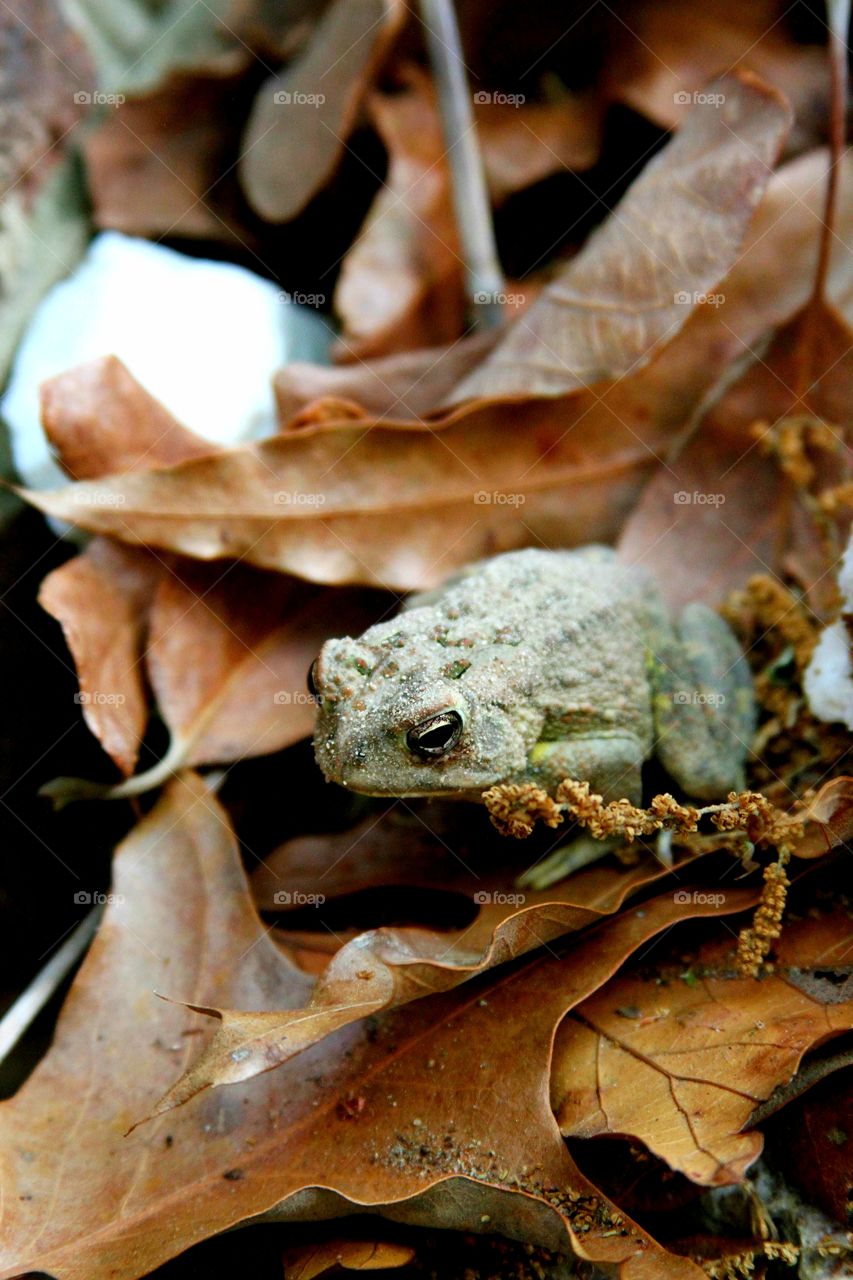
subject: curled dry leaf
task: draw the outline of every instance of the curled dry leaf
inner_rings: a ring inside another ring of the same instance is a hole
[[[146,392],[119,358],[108,355],[72,368],[44,382],[41,388],[41,414],[44,430],[63,468],[74,480],[95,479],[113,472],[126,472],[170,465],[217,451],[217,446],[185,428],[156,398]]]
[[[162,1099],[153,1114],[165,1113],[208,1087],[245,1080],[285,1062],[319,1040],[351,1022],[453,988],[479,974],[584,927],[618,910],[634,891],[667,876],[669,872],[649,863],[631,868],[595,865],[544,891],[518,893],[512,873],[480,874],[461,864],[454,878],[447,874],[442,886],[471,895],[481,908],[470,926],[434,932],[415,927],[382,928],[361,933],[337,951],[317,982],[307,1008],[269,1013],[189,1006],[219,1020],[219,1028],[202,1056]],[[283,885],[292,883],[284,866],[279,865]],[[321,877],[313,884],[326,887]]]
[[[79,555],[45,577],[39,592],[39,604],[60,623],[76,666],[80,689],[79,698],[85,722],[124,775],[133,773],[147,721],[148,703],[143,664],[148,612],[161,572],[160,562],[140,548],[132,548],[98,537]]]
[[[278,75],[265,82],[258,94],[243,140],[240,175],[248,200],[257,213],[270,222],[285,222],[297,215],[328,180],[338,164],[367,90],[407,17],[407,6],[399,0],[335,0],[323,14],[305,50]]]
[[[353,1027],[309,1052],[309,1058],[236,1088],[204,1095],[169,1117],[121,1134],[152,1106],[199,1040],[184,1008],[151,998],[152,990],[184,985],[203,998],[270,1009],[304,1005],[311,983],[283,958],[251,908],[236,846],[223,812],[197,778],[187,775],[171,784],[161,801],[116,853],[113,900],[60,1018],[52,1048],[16,1097],[0,1104],[0,1138],[8,1197],[0,1253],[0,1277],[45,1270],[62,1280],[134,1280],[202,1238],[259,1215],[296,1219],[338,1216],[363,1205],[400,1220],[501,1233],[559,1249],[570,1243],[581,1256],[620,1267],[621,1280],[651,1280],[665,1268],[672,1280],[700,1280],[703,1272],[689,1260],[668,1255],[582,1177],[567,1152],[548,1104],[548,1074],[554,1028],[567,1009],[609,979],[625,955],[685,915],[719,915],[715,905],[674,905],[671,894],[624,913],[590,933],[565,960],[551,952],[525,966],[476,980],[468,989],[416,1003],[367,1027]],[[78,1191],[73,1199],[55,1196],[59,1178]],[[736,910],[752,900],[742,891],[725,904]],[[471,1105],[473,1082],[482,1105]]]
[[[563,1135],[587,1138],[610,1133],[636,1137],[674,1169],[705,1185],[737,1183],[762,1149],[762,1135],[746,1130],[754,1107],[792,1077],[806,1051],[853,1026],[853,988],[849,975],[853,932],[848,914],[840,910],[787,922],[778,945],[775,971],[761,980],[736,976],[731,966],[731,940],[715,940],[700,950],[684,972],[684,964],[658,969],[645,958],[641,968],[631,966],[592,997],[578,1005],[559,1030],[555,1044],[551,1098]]]
[[[733,263],[752,214],[758,205],[791,118],[782,96],[752,76],[730,74],[711,84],[708,93],[723,95],[723,105],[696,105],[681,130],[645,167],[615,211],[590,238],[583,250],[544,291],[487,360],[455,390],[460,399],[491,395],[563,395],[628,373],[673,337],[689,319],[692,303],[712,290]]]
[[[567,405],[558,413],[550,402],[536,401],[525,408],[525,430],[519,431],[516,406],[485,403],[455,412],[438,431],[405,424],[335,423],[313,427],[208,458],[141,475],[126,475],[53,492],[26,492],[28,500],[45,512],[127,541],[168,548],[201,559],[239,557],[255,565],[286,571],[320,582],[362,582],[403,590],[432,586],[461,564],[534,539],[567,544],[610,537],[663,444],[658,421],[642,435],[619,422],[606,404],[595,414]],[[516,514],[524,505],[524,523]]]
[[[821,856],[837,846],[853,839],[853,776],[840,776],[829,781],[821,788],[807,807],[805,816],[809,823],[803,838],[797,845],[794,851],[797,857],[806,858]]]

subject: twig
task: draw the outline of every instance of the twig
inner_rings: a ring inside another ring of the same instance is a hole
[[[468,82],[453,0],[422,0],[423,24],[432,67],[435,77],[451,176],[454,206],[465,265],[466,289],[471,304],[471,318],[475,328],[491,327],[500,323],[502,309],[499,298],[504,289],[504,279],[497,252],[483,162],[478,142],[470,86]]]
[[[827,281],[838,194],[838,173],[845,142],[846,112],[848,93],[847,37],[850,25],[851,0],[827,0],[827,9],[829,32],[828,45],[831,90],[829,135],[830,153],[826,198],[813,295],[815,301],[823,300]]]

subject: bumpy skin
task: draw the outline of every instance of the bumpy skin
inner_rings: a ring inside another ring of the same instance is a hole
[[[610,549],[593,546],[573,551],[524,550],[500,555],[472,566],[431,593],[413,597],[395,618],[370,628],[362,637],[328,640],[312,669],[320,706],[314,742],[317,761],[328,779],[366,794],[402,796],[448,794],[475,799],[496,782],[534,782],[551,791],[565,777],[585,779],[607,798],[641,799],[641,765],[654,753],[687,796],[712,801],[743,784],[743,764],[754,721],[750,674],[733,634],[714,612],[701,605],[688,606],[678,629],[672,624],[651,580],[640,571],[622,566]],[[458,740],[443,755],[423,759],[406,743],[410,730],[446,710],[462,718]]]

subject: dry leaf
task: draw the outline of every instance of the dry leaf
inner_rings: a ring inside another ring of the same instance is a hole
[[[286,1250],[284,1256],[284,1280],[311,1280],[338,1267],[348,1271],[367,1271],[396,1268],[406,1265],[415,1255],[415,1250],[410,1246],[394,1242],[339,1238],[314,1244],[299,1245]]]
[[[656,421],[644,438],[612,417],[605,403],[597,415],[566,404],[558,412],[550,402],[538,400],[525,408],[525,431],[518,431],[516,406],[483,404],[457,411],[440,430],[403,425],[327,424],[163,470],[79,484],[56,492],[30,491],[25,495],[38,509],[123,540],[168,548],[199,559],[240,558],[255,565],[286,571],[320,582],[358,582],[405,590],[434,585],[460,564],[537,539],[556,545],[609,538],[663,444]]]
[[[354,1027],[311,1052],[311,1057],[237,1088],[209,1093],[174,1114],[121,1136],[146,1111],[200,1041],[183,1007],[152,999],[152,991],[185,984],[202,998],[275,1009],[305,1003],[310,983],[282,957],[251,909],[235,844],[222,811],[198,780],[189,775],[173,783],[159,804],[117,852],[113,900],[60,1018],[52,1049],[17,1095],[0,1105],[0,1135],[8,1200],[0,1253],[0,1277],[38,1269],[64,1280],[133,1280],[201,1239],[258,1214],[295,1219],[337,1216],[355,1204],[401,1220],[495,1232],[564,1249],[568,1239],[584,1257],[621,1264],[621,1280],[653,1280],[665,1263],[671,1280],[700,1280],[702,1272],[690,1261],[667,1255],[582,1178],[563,1145],[549,1107],[547,1084],[553,1029],[565,1010],[611,976],[621,957],[686,913],[669,894],[592,932],[565,960],[553,955],[432,1000],[419,1002],[368,1029]],[[58,1179],[76,1189],[74,1198],[56,1197]],[[472,1105],[472,1075],[484,1105]],[[693,905],[688,914],[715,913],[708,905]]]
[[[842,484],[850,474],[851,394],[853,390],[853,333],[839,314],[821,302],[811,303],[777,334],[766,356],[757,360],[711,409],[677,457],[652,480],[623,530],[619,550],[632,562],[640,560],[658,575],[672,604],[698,599],[717,604],[754,574],[796,575],[819,613],[831,607],[832,589],[822,526],[806,508],[800,491],[786,476],[778,458],[764,451],[755,431],[795,418],[824,424],[833,452],[813,452],[818,485]],[[696,574],[697,556],[701,558],[702,574]]]
[[[782,97],[753,76],[731,74],[712,83],[708,92],[723,97],[722,105],[697,104],[677,135],[647,164],[616,209],[481,366],[455,390],[455,398],[470,398],[485,395],[563,395],[628,373],[674,337],[690,317],[692,307],[708,295],[733,264],[751,216],[758,205],[791,119]]]
[[[841,1224],[849,1223],[853,1180],[853,1074],[849,1066],[812,1088],[801,1099],[787,1107],[779,1123],[772,1128],[768,1140],[774,1157],[791,1183],[799,1189],[808,1201]]]
[[[853,839],[853,777],[839,776],[827,782],[808,805],[806,811],[807,819],[820,829],[815,830],[813,826],[807,828],[804,836],[794,851],[797,857],[808,858],[821,856],[840,844],[847,843]]]
[[[296,216],[329,179],[338,164],[366,92],[407,18],[407,6],[397,0],[336,0],[325,11],[304,51],[279,74],[265,82],[257,96],[243,141],[240,178],[250,204],[265,220],[283,223]]]
[[[157,87],[141,98],[130,97],[118,110],[111,111],[83,140],[96,226],[159,239],[167,235],[234,243],[243,248],[251,235],[236,216],[236,181],[232,175],[232,155],[237,155],[241,122],[234,110],[235,99],[239,102],[241,77],[252,61],[247,50],[234,47],[206,72],[184,67],[175,69]]]
[[[618,910],[635,891],[668,875],[667,870],[650,861],[631,868],[595,864],[544,891],[519,893],[512,870],[477,871],[458,858],[456,874],[439,871],[433,888],[446,887],[472,896],[480,911],[471,925],[435,932],[418,928],[382,928],[364,932],[338,949],[321,975],[307,1008],[268,1013],[190,1006],[219,1020],[220,1025],[204,1054],[158,1104],[155,1114],[167,1111],[212,1086],[245,1080],[280,1065],[337,1029],[357,1020],[452,988],[489,969],[585,927]],[[274,872],[285,889],[273,892],[273,909],[281,909],[281,900],[311,900],[328,887],[320,868],[313,882],[302,871],[302,882],[313,886],[306,891],[299,890],[300,876],[291,874],[290,859],[279,858]],[[386,883],[396,882],[390,872]],[[372,878],[368,866],[365,883]]]
[[[76,666],[80,689],[78,697],[86,724],[125,776],[133,772],[147,721],[148,703],[143,664],[148,611],[161,571],[159,562],[140,548],[128,548],[106,539],[94,539],[86,550],[44,578],[39,593],[39,602],[46,611],[59,622]]]
[[[834,980],[831,970],[849,975],[853,932],[848,914],[840,912],[788,921],[777,945],[776,971],[761,979],[737,977],[731,966],[732,940],[716,940],[700,950],[685,972],[663,970],[644,959],[639,970],[631,966],[595,995],[579,1005],[559,1029],[555,1045],[551,1100],[565,1136],[588,1138],[611,1132],[638,1138],[672,1168],[705,1185],[723,1185],[739,1181],[762,1149],[761,1134],[743,1131],[755,1106],[793,1076],[805,1052],[832,1036],[853,1027],[853,984]]]
[[[474,94],[474,111],[487,183],[494,204],[498,206],[508,197],[533,185],[556,173],[568,170],[575,172],[590,169],[599,158],[601,139],[602,113],[597,94],[573,94],[559,90],[546,102],[505,103],[500,101],[481,102],[478,94]]]
[[[218,446],[199,437],[177,421],[169,411],[140,385],[119,358],[109,355],[72,368],[44,382],[41,388],[41,413],[44,430],[64,469],[74,479],[95,479],[113,472],[125,472],[165,466],[218,451]]]

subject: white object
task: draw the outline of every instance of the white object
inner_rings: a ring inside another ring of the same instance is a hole
[[[804,688],[809,706],[814,715],[828,723],[841,722],[853,731],[853,661],[850,636],[844,622],[839,619],[824,629],[804,675]],[[853,536],[850,541],[841,563],[838,580],[843,602],[841,611],[853,614]]]
[[[276,428],[271,378],[277,368],[297,358],[327,363],[331,332],[317,311],[297,304],[274,283],[235,265],[190,257],[143,239],[106,231],[95,238],[78,269],[48,292],[35,313],[20,344],[0,410],[8,425],[16,469],[27,486],[58,488],[68,480],[52,457],[39,420],[38,388],[46,378],[107,353],[118,356],[139,382],[191,430],[217,443],[230,445],[272,434]]]

